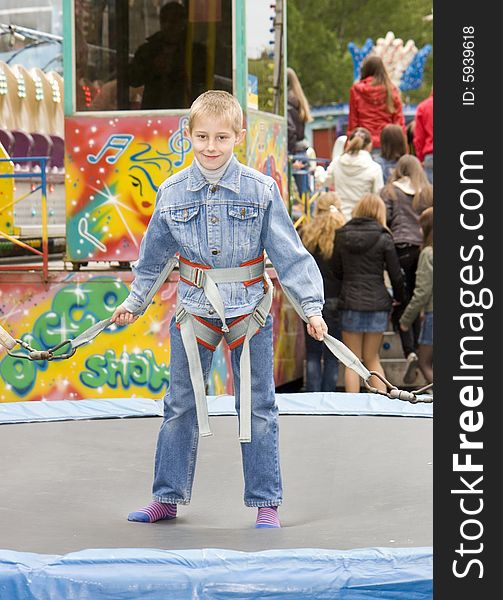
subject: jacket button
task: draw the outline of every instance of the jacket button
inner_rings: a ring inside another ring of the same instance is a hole
[[[216,216],[212,216],[214,217],[211,217],[211,223],[216,223],[218,222],[218,218]]]
[[[213,194],[214,193],[217,191],[217,186],[215,185],[211,187],[210,190]]]
[[[217,255],[219,252],[219,250],[215,250],[217,249],[213,250],[212,249],[212,254],[215,255]]]

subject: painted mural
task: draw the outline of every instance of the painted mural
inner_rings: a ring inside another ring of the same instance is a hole
[[[192,159],[191,143],[184,133],[188,117],[179,115],[167,117],[115,117],[97,118],[83,117],[67,118],[65,130],[66,164],[67,256],[69,261],[82,262],[92,260],[115,261],[127,261],[136,260],[141,239],[153,211],[157,191],[160,184],[173,173],[189,165]]]
[[[286,127],[284,119],[267,113],[251,111],[247,112],[247,141],[246,152],[248,165],[274,178],[280,190],[281,194],[286,203],[288,200],[288,191],[287,146]]]
[[[178,273],[174,272],[167,283],[160,289],[146,313],[132,325],[125,327],[112,326],[99,335],[93,342],[79,348],[70,359],[58,361],[32,361],[10,357],[0,346],[0,402],[16,401],[138,397],[161,398],[168,387],[170,353],[169,324],[175,310]],[[73,338],[95,323],[111,315],[115,307],[126,298],[132,277],[131,272],[84,272],[58,273],[50,285],[44,285],[32,274],[3,275],[0,291],[0,323],[13,337],[25,340],[34,348],[45,350],[65,340]],[[291,306],[284,298],[277,282],[274,278],[275,298],[273,306],[275,345],[275,377],[277,385],[302,377],[303,337],[303,325]],[[221,343],[215,353],[208,386],[208,395],[233,394],[230,354],[225,344]]]
[[[137,259],[140,242],[152,213],[158,187],[168,177],[191,163],[193,156],[191,143],[185,134],[187,115],[171,115],[154,118],[144,116],[120,117],[72,117],[66,119],[66,204],[67,260],[74,262],[129,262]],[[36,362],[11,357],[0,347],[0,402],[125,397],[162,397],[169,384],[169,323],[174,313],[177,275],[176,271],[158,293],[145,315],[128,328],[111,326],[91,343],[82,347],[68,361]],[[74,337],[98,321],[109,316],[127,295],[132,272],[104,270],[100,271],[52,271],[47,285],[32,273],[2,274],[0,290],[0,323],[13,337],[25,339],[32,347],[45,350]],[[247,142],[236,149],[238,159],[273,177],[277,182],[283,197],[287,198],[286,160],[286,130],[280,119],[261,113],[248,112]],[[275,347],[275,381],[279,385],[302,377],[304,349],[303,324],[284,296],[271,269],[275,290],[273,305]],[[207,392],[211,395],[233,392],[229,350],[223,342],[215,352]]]
[[[185,134],[187,115],[152,117],[145,116],[123,117],[71,117],[66,120],[66,168],[67,260],[78,263],[98,260],[126,262],[136,260],[142,236],[152,214],[158,188],[165,179],[190,164],[193,158],[191,142]],[[285,126],[282,119],[263,113],[248,111],[246,149],[243,144],[236,152],[238,159],[271,176],[276,180],[283,197],[287,201],[287,154]]]

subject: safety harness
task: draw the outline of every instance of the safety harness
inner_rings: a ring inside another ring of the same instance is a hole
[[[176,309],[176,323],[180,330],[183,343],[187,356],[194,393],[200,436],[211,435],[209,424],[204,380],[198,347],[198,343],[214,352],[223,336],[231,350],[243,344],[240,360],[240,417],[239,440],[243,442],[251,442],[251,370],[249,342],[259,329],[264,326],[272,304],[273,285],[265,270],[264,255],[233,268],[213,268],[192,262],[180,256],[180,279],[190,285],[203,289],[206,297],[222,321],[222,326],[218,327],[201,317],[190,313],[178,301]],[[224,307],[217,284],[241,282],[246,286],[256,283],[264,279],[264,295],[252,313],[238,317],[226,326]]]

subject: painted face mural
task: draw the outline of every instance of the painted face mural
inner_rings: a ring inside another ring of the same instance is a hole
[[[74,117],[66,119],[66,164],[67,259],[74,262],[101,261],[132,261],[137,259],[141,239],[153,211],[158,188],[165,179],[191,163],[193,158],[192,142],[185,134],[188,117],[176,115],[151,118],[146,116],[118,117]],[[234,149],[238,158],[275,179],[285,200],[287,191],[286,145],[278,143],[283,138],[281,122],[273,118],[249,113],[248,119],[249,130],[245,149],[243,144]]]
[[[71,118],[66,122],[67,156],[66,168],[67,222],[67,255],[69,260],[79,262],[94,260],[112,260],[127,261],[136,260],[141,239],[153,211],[158,188],[165,179],[179,170],[189,165],[192,159],[192,144],[184,134],[187,118],[183,116],[154,118],[140,117],[102,118],[91,119],[87,117]]]

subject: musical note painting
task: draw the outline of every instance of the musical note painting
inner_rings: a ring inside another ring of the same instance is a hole
[[[158,187],[166,178],[189,165],[192,159],[192,144],[184,132],[188,117],[177,115],[155,117],[139,116],[118,118],[100,117],[93,119],[76,117],[67,119],[66,125],[67,259],[74,262],[101,261],[117,261],[124,262],[136,260],[141,239],[153,211]]]

